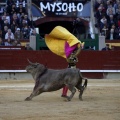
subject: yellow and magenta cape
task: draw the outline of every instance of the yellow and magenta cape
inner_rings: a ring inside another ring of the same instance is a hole
[[[72,34],[66,29],[65,28],[60,26],[56,26],[50,33],[51,34],[46,34],[45,36],[45,40],[46,44],[51,51],[56,54],[64,58],[68,58],[73,51],[77,48],[81,47],[81,42]]]

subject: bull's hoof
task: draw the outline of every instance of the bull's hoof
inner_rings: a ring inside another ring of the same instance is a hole
[[[82,101],[83,101],[82,97],[79,97],[79,100]]]
[[[66,100],[71,101],[71,98],[69,97],[66,98],[68,99]]]
[[[31,100],[30,97],[28,97],[24,100],[26,101],[30,101]]]

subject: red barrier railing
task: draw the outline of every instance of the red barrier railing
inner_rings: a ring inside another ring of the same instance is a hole
[[[38,62],[45,65],[49,68],[56,69],[63,69],[67,67],[67,62],[65,59],[54,54],[50,51],[49,50],[44,51],[44,50],[39,51],[35,51],[19,50],[3,50],[1,51],[0,52],[0,70],[25,70],[25,67],[29,64],[27,60],[28,59],[32,62]],[[120,70],[120,51],[81,51],[81,52],[78,57],[79,61],[77,64],[77,68],[80,68],[80,70]],[[103,77],[103,73],[99,72],[90,73],[88,72],[84,72],[83,75],[89,77],[96,78],[97,75],[97,78],[101,78]]]

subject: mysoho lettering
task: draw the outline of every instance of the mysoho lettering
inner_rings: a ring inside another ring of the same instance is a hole
[[[45,4],[42,2],[40,2],[40,7],[41,11],[47,10],[53,12],[58,11],[56,12],[61,12],[59,11],[64,12],[68,11],[69,12],[73,12],[77,10],[79,12],[81,12],[83,9],[83,4],[82,3],[78,3],[76,4],[72,2],[73,3],[69,3],[63,2],[64,3],[58,2],[59,3],[56,2],[52,3],[48,2]]]

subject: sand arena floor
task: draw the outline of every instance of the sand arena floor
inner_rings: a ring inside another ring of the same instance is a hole
[[[34,81],[30,80],[0,80],[0,120],[120,120],[120,79],[118,80],[110,80],[106,79],[102,80],[90,80],[92,79],[88,80],[88,86],[86,90],[83,95],[83,101],[78,100],[78,90],[76,93],[72,100],[73,101],[68,102],[63,98],[59,97],[61,96],[61,90],[49,93],[44,93],[36,97],[31,101],[24,101],[25,98],[29,96],[32,91],[34,85]]]

